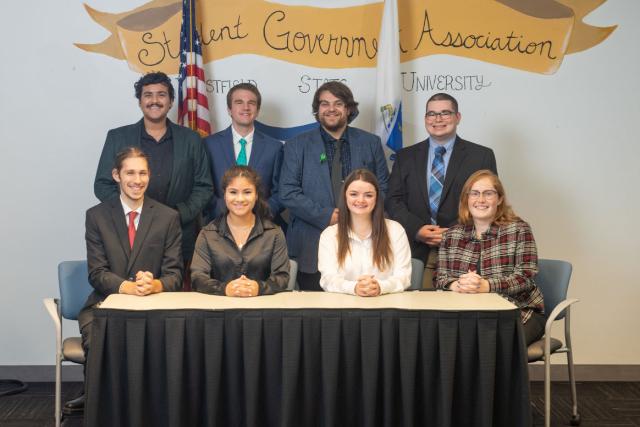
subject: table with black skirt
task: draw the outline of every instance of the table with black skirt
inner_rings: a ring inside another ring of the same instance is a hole
[[[86,426],[294,426],[440,426],[531,426],[527,361],[519,311],[514,305],[496,294],[469,295],[441,292],[408,292],[371,298],[320,292],[289,292],[253,298],[233,298],[192,293],[163,293],[145,297],[113,294],[96,310],[87,370],[85,420]]]

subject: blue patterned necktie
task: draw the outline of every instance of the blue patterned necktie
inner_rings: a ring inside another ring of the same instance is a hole
[[[238,141],[241,146],[241,148],[236,161],[237,165],[247,166],[248,162],[247,161],[246,148],[247,141],[243,138],[242,138]]]
[[[438,146],[435,150],[435,155],[433,160],[429,178],[429,200],[431,216],[431,223],[435,225],[437,222],[437,215],[444,182],[445,174],[444,160],[443,157],[446,151],[446,148],[442,146]]]

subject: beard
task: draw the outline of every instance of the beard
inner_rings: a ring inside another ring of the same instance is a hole
[[[327,131],[334,132],[338,131],[343,128],[347,125],[347,118],[343,116],[333,124],[328,123],[324,116],[321,116],[319,122],[320,120],[320,123]]]

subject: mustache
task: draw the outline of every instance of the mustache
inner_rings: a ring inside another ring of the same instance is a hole
[[[147,106],[148,108],[155,107],[163,108],[164,106],[163,104],[157,103],[149,103],[151,104],[147,104]]]

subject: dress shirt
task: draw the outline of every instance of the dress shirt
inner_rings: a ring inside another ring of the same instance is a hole
[[[477,266],[481,266],[479,275],[489,282],[490,292],[496,292],[513,301],[521,310],[521,316],[523,324],[530,318],[533,311],[544,313],[543,296],[533,279],[538,272],[537,261],[537,247],[529,224],[521,220],[503,225],[492,224],[480,239],[476,238],[473,225],[456,225],[445,232],[439,251],[438,264],[435,279],[435,288],[447,288],[462,275],[470,271],[477,271]]]
[[[149,164],[150,178],[146,194],[155,200],[163,204],[167,204],[167,196],[171,181],[171,176],[173,171],[174,153],[173,139],[171,127],[167,122],[166,132],[158,142],[150,135],[146,131],[144,126],[141,127],[141,133],[140,146],[143,152],[147,155]]]
[[[429,145],[427,164],[426,174],[427,178],[427,189],[430,181],[431,170],[433,162],[435,155],[435,149],[439,146],[443,146],[446,150],[443,156],[444,168],[444,173],[446,178],[446,173],[456,139],[455,135],[444,144],[439,144],[434,141],[430,138],[428,139]]]
[[[337,262],[338,244],[337,234],[338,224],[333,225],[325,229],[320,236],[318,259],[318,269],[321,274],[320,284],[324,291],[351,294],[355,294],[355,286],[360,275],[373,275],[379,283],[381,290],[381,294],[401,292],[410,287],[411,271],[411,254],[408,240],[404,228],[398,223],[392,220],[386,219],[385,223],[391,244],[392,255],[391,264],[386,270],[380,272],[373,262],[372,243],[371,235],[362,240],[353,232],[349,232],[350,251],[346,255],[343,266],[339,267]]]
[[[238,160],[237,159],[241,149],[240,139],[244,138],[246,142],[245,147],[245,151],[246,155],[247,163],[248,164],[250,157],[255,129],[245,136],[240,135],[235,129],[232,124],[231,128],[233,137],[234,159]]]
[[[227,223],[226,216],[222,216],[203,227],[197,239],[191,267],[191,278],[193,289],[199,292],[212,294],[225,295],[225,289],[227,284],[243,275],[250,279],[259,282],[259,295],[276,293],[286,289],[289,279],[289,261],[284,235],[281,229],[270,221],[265,219],[261,220],[257,218],[245,244],[240,248],[236,245]]]
[[[122,196],[120,196],[120,201],[121,201],[124,212],[127,227],[129,227],[129,213],[134,210],[132,209],[123,201]],[[140,220],[142,209],[142,205],[141,205],[134,211],[138,213],[137,214],[134,220],[134,226],[137,231],[138,227]]]
[[[336,153],[336,144],[337,140],[320,125],[319,130],[324,144],[330,175],[332,174],[332,169],[334,156],[338,155],[340,156],[342,180],[346,179],[346,178],[352,170],[350,146],[348,136],[348,128],[345,129],[339,140],[341,141],[339,154]]]

